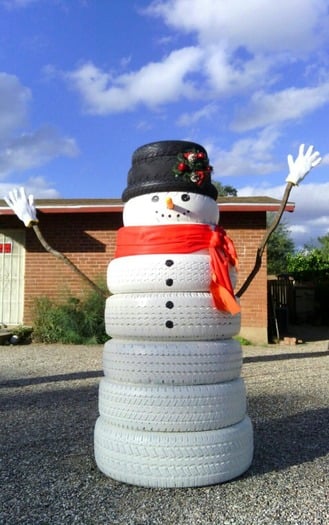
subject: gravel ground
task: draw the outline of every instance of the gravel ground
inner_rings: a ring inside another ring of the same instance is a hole
[[[295,346],[244,347],[243,375],[247,385],[249,408],[255,431],[255,451],[253,465],[242,477],[224,484],[194,489],[146,489],[116,482],[99,472],[93,459],[93,429],[97,415],[98,382],[102,374],[102,347],[39,345],[0,347],[1,365],[1,424],[0,525],[67,525],[72,524],[121,525],[185,525],[264,524],[327,525],[329,521],[329,360],[328,341],[323,340]]]

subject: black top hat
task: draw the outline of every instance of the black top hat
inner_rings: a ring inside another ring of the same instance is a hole
[[[160,141],[158,142],[150,143],[140,147],[134,152],[132,159],[132,166],[128,174],[128,184],[122,195],[122,200],[125,202],[134,197],[148,193],[168,191],[180,191],[196,193],[206,195],[216,200],[218,193],[216,188],[211,181],[211,176],[212,168],[209,164],[208,156],[206,150],[200,145],[192,142],[182,141]]]

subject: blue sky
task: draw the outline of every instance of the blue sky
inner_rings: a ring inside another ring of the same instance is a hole
[[[313,0],[191,0],[0,0],[0,196],[4,195],[15,186],[24,186],[38,198],[119,198],[124,189],[133,151],[144,143],[168,139],[194,140],[206,147],[214,170],[214,179],[238,189],[238,195],[263,195],[280,198],[284,189],[288,154],[297,155],[299,143],[312,144],[322,153],[323,161],[292,193],[291,198],[296,204],[296,212],[284,215],[297,247],[329,232],[329,156],[328,133],[329,105],[329,0]]]

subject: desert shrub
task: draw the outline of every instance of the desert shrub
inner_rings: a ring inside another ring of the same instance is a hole
[[[105,332],[104,316],[105,298],[101,297],[97,292],[92,291],[85,294],[82,298],[78,298],[71,295],[66,296],[62,301],[55,301],[45,296],[39,297],[35,300],[33,311],[33,340],[38,342],[51,343],[76,344],[97,344],[105,342],[108,338]]]

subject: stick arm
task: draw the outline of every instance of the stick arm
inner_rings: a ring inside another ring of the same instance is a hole
[[[266,231],[260,244],[257,250],[254,266],[244,283],[236,294],[239,299],[248,288],[261,267],[263,254],[267,243],[278,225],[284,212],[290,193],[293,187],[298,185],[304,178],[308,174],[311,169],[319,165],[322,160],[318,151],[314,151],[314,146],[310,146],[305,153],[305,145],[301,143],[297,157],[294,161],[293,156],[289,154],[287,160],[288,161],[289,173],[286,179],[286,185],[279,209],[269,227]]]
[[[256,255],[254,266],[244,283],[235,295],[239,298],[243,295],[250,285],[252,281],[257,274],[261,267],[262,261],[262,257],[266,246],[273,232],[274,232],[278,225],[284,212],[287,203],[289,198],[290,193],[294,185],[294,183],[288,182],[286,186],[284,194],[281,202],[280,207],[268,229],[267,229],[259,246],[257,250]]]
[[[8,205],[25,225],[27,228],[32,228],[34,232],[44,249],[63,262],[67,265],[101,296],[106,299],[107,294],[88,277],[66,256],[60,252],[52,248],[45,239],[38,225],[37,211],[34,204],[34,199],[32,195],[27,196],[24,188],[14,188],[4,199]]]

